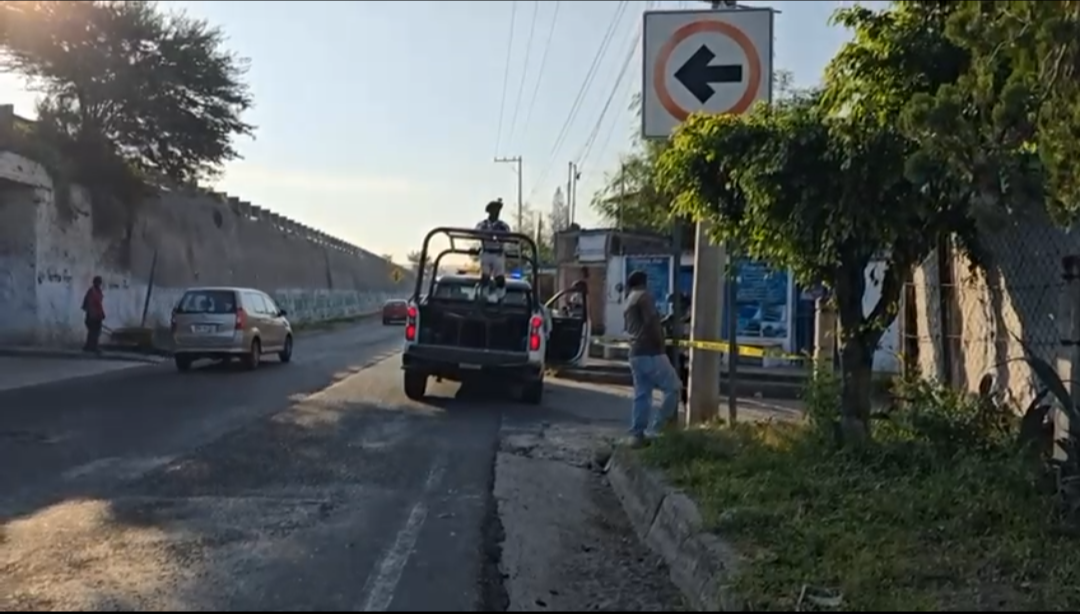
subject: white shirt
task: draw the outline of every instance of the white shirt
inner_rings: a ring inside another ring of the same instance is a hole
[[[486,218],[476,225],[476,230],[491,231],[505,233],[511,232],[509,225],[505,222],[501,220],[493,220]],[[496,241],[483,241],[482,246],[483,251],[487,252],[502,253],[504,250],[503,243]]]

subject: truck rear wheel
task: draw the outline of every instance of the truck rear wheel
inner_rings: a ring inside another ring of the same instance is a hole
[[[528,381],[523,384],[522,391],[522,401],[527,404],[534,405],[538,405],[542,402],[543,394],[543,379],[539,379],[532,381]]]
[[[404,390],[407,397],[412,400],[419,400],[423,399],[426,393],[426,388],[428,380],[428,376],[423,373],[410,372],[406,371],[404,375]]]

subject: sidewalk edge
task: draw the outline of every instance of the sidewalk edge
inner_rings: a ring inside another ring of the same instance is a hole
[[[731,583],[739,558],[735,550],[721,538],[704,530],[701,516],[695,503],[687,496],[668,485],[660,472],[648,468],[630,449],[615,450],[607,466],[608,478],[635,530],[647,546],[663,558],[668,565],[673,583],[684,595],[691,607],[698,611],[743,611],[743,603],[734,593]]]
[[[100,355],[88,354],[83,352],[72,350],[28,347],[0,347],[0,356],[7,357],[49,358],[97,360],[143,363],[153,365],[164,363],[169,358],[158,355],[130,353],[118,353],[106,350]]]

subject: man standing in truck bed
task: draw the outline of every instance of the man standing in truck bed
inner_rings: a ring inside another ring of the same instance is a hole
[[[512,232],[509,225],[499,218],[503,204],[500,198],[488,203],[486,211],[489,216],[476,225],[476,230],[490,231],[493,236],[490,240],[486,238],[482,242],[480,253],[481,285],[477,292],[477,298],[482,300],[484,292],[489,300],[501,300],[506,294],[506,271],[505,248],[503,243],[495,239],[494,235]],[[492,280],[494,280],[495,293],[492,293]]]

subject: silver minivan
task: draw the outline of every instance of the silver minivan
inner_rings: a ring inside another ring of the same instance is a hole
[[[173,311],[171,325],[174,358],[177,369],[183,372],[189,370],[195,361],[201,359],[230,360],[237,357],[248,369],[257,369],[264,355],[276,353],[282,363],[287,363],[291,360],[293,348],[293,333],[285,313],[270,296],[260,290],[234,287],[202,287],[188,289]]]

